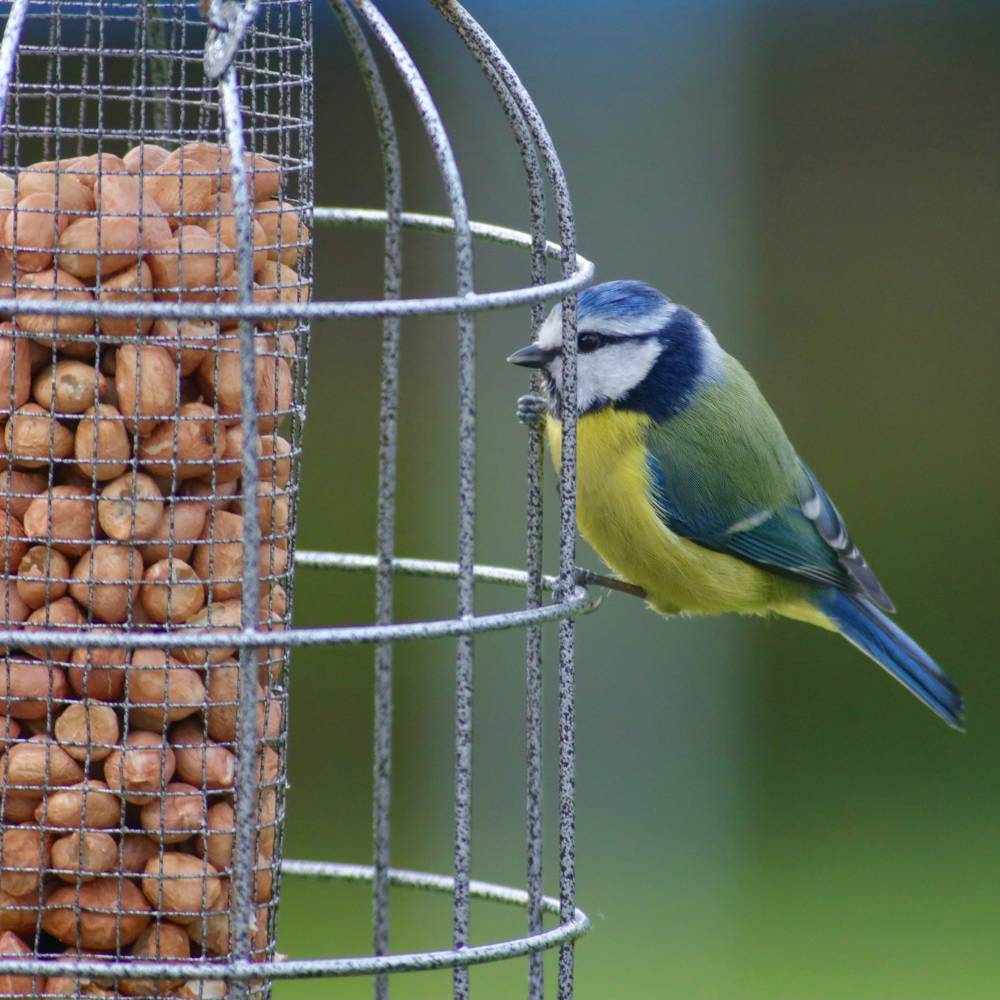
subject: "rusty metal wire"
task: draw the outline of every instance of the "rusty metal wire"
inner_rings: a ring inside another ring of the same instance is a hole
[[[586,587],[609,582],[574,568],[575,413],[564,413],[559,576],[541,575],[541,439],[533,434],[528,459],[527,572],[475,564],[475,313],[531,303],[533,330],[547,301],[563,299],[565,400],[575,396],[575,292],[592,280],[593,266],[577,253],[566,179],[541,118],[510,65],[468,12],[451,0],[432,0],[481,65],[512,127],[527,177],[531,235],[470,220],[457,164],[434,100],[400,38],[372,0],[331,0],[368,89],[383,151],[385,209],[312,209],[312,5],[306,0],[110,5],[100,0],[12,1],[0,47],[0,188],[0,318],[0,412],[7,470],[0,472],[1,559],[0,662],[0,813],[0,995],[264,996],[274,978],[372,974],[376,998],[389,997],[391,972],[451,967],[455,998],[470,996],[470,965],[528,955],[527,996],[541,1000],[544,950],[560,948],[558,996],[573,994],[573,942],[590,924],[575,904],[573,619],[600,603]],[[375,644],[373,867],[282,861],[288,656],[295,645]],[[382,380],[376,556],[294,552],[310,320],[382,318]],[[459,365],[459,532],[456,563],[398,559],[394,549],[395,457],[401,319],[424,314],[456,315]],[[441,636],[456,637],[454,873],[449,877],[391,869],[392,643]],[[473,635],[526,627],[526,892],[471,879]],[[282,875],[373,882],[373,949],[357,958],[278,960],[275,919]],[[383,227],[386,241],[382,300],[310,302],[312,226],[319,223]],[[399,144],[372,43],[382,49],[404,82],[437,160],[450,217],[403,212]],[[541,624],[560,620],[559,900],[542,895]],[[365,570],[377,575],[373,624],[292,629],[292,564],[304,569]],[[412,954],[390,953],[389,885],[448,892],[454,902],[452,947]],[[454,243],[455,295],[412,299],[400,297],[403,227],[447,233]],[[456,580],[456,617],[437,621],[393,622],[393,584],[401,572]],[[500,291],[475,291],[472,266],[475,238],[530,250],[529,285]],[[469,906],[474,897],[526,908],[524,937],[475,944]],[[525,607],[484,613],[473,606],[476,579],[526,588]],[[556,205],[560,242],[545,242],[545,175]],[[561,279],[546,280],[546,257],[562,263]]]

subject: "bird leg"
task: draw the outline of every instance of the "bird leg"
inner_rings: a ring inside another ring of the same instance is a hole
[[[532,429],[537,429],[542,426],[548,407],[547,400],[543,396],[532,393],[519,397],[516,410],[517,419],[526,426]]]

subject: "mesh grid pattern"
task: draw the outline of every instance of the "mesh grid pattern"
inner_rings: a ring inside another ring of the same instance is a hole
[[[228,956],[237,764],[238,669],[235,646],[131,649],[129,636],[241,627],[244,524],[252,517],[260,531],[260,628],[280,631],[289,625],[308,327],[298,320],[260,320],[254,332],[260,463],[256,511],[244,503],[238,323],[101,314],[89,316],[19,313],[0,322],[0,420],[4,441],[0,477],[0,627],[23,630],[24,642],[4,649],[0,664],[0,813],[0,954],[205,959]],[[206,22],[198,4],[124,6],[89,0],[32,4],[16,60],[0,156],[0,298],[104,302],[237,302],[237,248],[232,181],[217,85],[202,74]],[[311,288],[312,122],[310,3],[265,2],[237,57],[254,222],[254,300],[259,303],[306,303]],[[277,646],[258,650],[253,958],[273,958],[285,784],[287,649]],[[112,981],[0,975],[0,996],[220,996],[227,990],[218,982]],[[122,635],[122,647],[32,646],[30,629],[83,628]]]

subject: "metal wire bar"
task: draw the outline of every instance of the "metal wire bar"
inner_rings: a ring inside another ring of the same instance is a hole
[[[575,229],[567,181],[554,146],[534,103],[513,68],[490,37],[457,0],[433,0],[472,50],[482,52],[501,77],[518,103],[537,143],[554,189],[563,255],[563,275],[568,278],[574,269]],[[560,895],[565,920],[575,909],[575,624],[568,617],[560,623],[559,649],[560,779]],[[560,489],[560,572],[564,593],[574,586],[576,527],[576,425],[577,394],[575,298],[570,294],[562,300],[562,349]],[[560,952],[559,1000],[568,1000],[573,995],[573,944],[566,944]]]
[[[298,628],[278,632],[231,630],[217,627],[211,631],[191,629],[167,633],[134,631],[127,634],[111,634],[72,628],[31,630],[30,643],[40,648],[75,646],[94,649],[126,648],[131,649],[263,649],[271,647],[293,648],[331,645],[350,645],[468,636],[554,621],[566,616],[587,613],[600,606],[602,597],[588,593],[584,587],[576,587],[570,596],[535,609],[529,608],[450,619],[381,625]],[[23,629],[2,628],[0,632],[0,645],[21,644],[25,641]]]
[[[392,28],[370,0],[356,0],[358,10],[382,45],[389,51],[416,107],[436,158],[454,221],[456,290],[459,299],[473,292],[472,237],[460,173],[441,118],[419,71]],[[473,654],[471,633],[458,637],[456,653],[455,706],[455,811],[453,940],[456,950],[467,945],[469,934],[469,894],[471,835]],[[458,549],[457,609],[459,617],[469,619],[474,614],[475,468],[475,356],[474,319],[468,311],[458,313],[459,398]],[[459,966],[453,972],[453,994],[456,1000],[467,1000],[469,987],[468,970]]]
[[[6,119],[11,85],[14,77],[14,67],[29,5],[30,0],[14,0],[5,25],[2,41],[0,41],[0,155],[4,154],[3,141],[3,128]]]
[[[383,320],[381,359],[380,426],[377,527],[376,624],[386,625],[392,621],[395,542],[397,419],[399,392],[399,354],[400,320],[393,316]],[[373,953],[380,956],[389,950],[389,887],[392,736],[393,648],[389,642],[376,645],[373,768]],[[330,0],[356,60],[372,106],[381,149],[386,206],[383,293],[385,299],[399,299],[401,290],[402,254],[402,186],[400,152],[394,121],[384,85],[367,42],[345,0]],[[376,1000],[389,1000],[389,978],[384,973],[375,977],[373,990]]]
[[[254,651],[246,646],[239,651],[239,679],[237,721],[237,794],[235,800],[235,832],[231,878],[234,900],[231,916],[230,949],[235,964],[251,960],[251,925],[254,912],[254,881],[256,800],[254,794],[256,761],[258,662]],[[254,275],[254,241],[243,137],[243,120],[236,70],[231,64],[220,80],[219,91],[233,176],[234,213],[237,245],[237,297],[242,305],[253,301]],[[242,433],[242,471],[243,501],[250,512],[258,510],[259,460],[256,327],[250,321],[239,321],[240,360],[240,413]],[[245,632],[256,629],[260,615],[260,526],[258,517],[250,516],[243,520],[241,625]],[[222,0],[212,0],[212,15],[221,13]],[[246,987],[236,990],[237,995],[248,995]]]
[[[526,879],[528,894],[528,930],[533,934],[542,930],[543,863],[542,756],[542,698],[543,690],[541,625],[527,627],[525,674]],[[531,134],[516,102],[496,70],[477,49],[472,51],[493,89],[515,137],[527,181],[531,227],[531,252],[530,279],[533,286],[543,285],[546,277],[546,236],[544,180]],[[528,432],[526,530],[527,585],[526,607],[537,608],[542,604],[542,504],[543,432],[541,427],[532,427]],[[544,994],[544,967],[542,954],[529,955],[528,1000],[541,1000]],[[544,317],[544,305],[538,301],[531,306],[530,331],[533,340]],[[541,391],[542,377],[537,373],[532,376],[532,391]]]

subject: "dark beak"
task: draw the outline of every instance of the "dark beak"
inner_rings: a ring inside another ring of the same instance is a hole
[[[507,358],[507,362],[523,367],[537,369],[543,368],[549,364],[558,352],[544,349],[534,343],[517,351]]]

